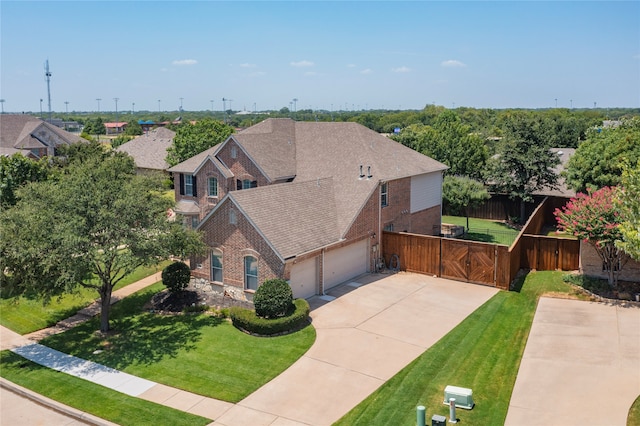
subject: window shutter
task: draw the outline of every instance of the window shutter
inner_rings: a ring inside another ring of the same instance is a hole
[[[193,175],[192,178],[193,196],[196,197],[197,197],[197,179],[195,175]]]
[[[180,187],[179,191],[180,195],[184,195],[185,193],[185,189],[184,174],[181,173],[179,176],[180,177],[179,182]]]
[[[251,184],[251,188],[255,188],[259,185],[257,185],[257,181],[252,181]]]
[[[237,190],[242,190],[242,181],[238,179],[237,182]]]

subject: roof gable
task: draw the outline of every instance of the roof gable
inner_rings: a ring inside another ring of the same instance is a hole
[[[117,148],[117,151],[125,152],[133,157],[138,168],[157,170],[166,170],[169,166],[166,161],[167,149],[172,145],[175,132],[165,128],[158,128],[135,138]]]

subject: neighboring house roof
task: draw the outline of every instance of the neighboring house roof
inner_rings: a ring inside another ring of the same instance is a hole
[[[104,123],[105,128],[118,128],[126,126],[129,123],[125,122],[106,122],[108,123]]]
[[[251,189],[230,192],[228,196],[263,235],[281,257],[285,259],[334,243],[340,239],[340,231],[338,225],[334,191],[336,185],[332,177],[311,181],[272,185]]]
[[[168,169],[170,165],[166,162],[167,150],[172,144],[175,132],[165,128],[157,128],[143,135],[137,137],[117,148],[117,151],[126,152],[134,158],[137,167],[143,169],[160,170],[164,171]]]
[[[539,195],[563,197],[574,197],[577,193],[572,189],[568,188],[566,184],[565,179],[562,174],[566,167],[570,158],[573,156],[576,150],[573,148],[551,148],[550,150],[559,156],[560,162],[553,170],[559,176],[557,188],[555,189],[546,188],[542,190],[534,192],[534,194]]]
[[[78,136],[59,128],[36,117],[24,114],[0,114],[0,147],[5,152],[13,152],[10,150],[28,150],[46,148],[54,148],[63,144],[70,144],[82,141],[87,142]]]

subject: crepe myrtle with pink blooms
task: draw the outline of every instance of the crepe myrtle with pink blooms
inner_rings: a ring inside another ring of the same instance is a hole
[[[617,187],[604,187],[595,191],[590,190],[586,193],[578,193],[576,197],[571,199],[562,209],[556,209],[554,213],[559,226],[559,230],[566,232],[593,246],[603,262],[603,269],[607,272],[609,285],[615,288],[617,284],[618,276],[628,259],[627,254],[616,246],[616,241],[621,241],[623,237],[619,226],[623,219],[621,215],[617,198]]]

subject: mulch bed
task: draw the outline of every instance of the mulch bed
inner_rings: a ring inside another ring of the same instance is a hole
[[[186,309],[201,305],[205,305],[216,308],[218,310],[235,306],[253,309],[252,303],[235,299],[227,295],[190,289],[179,292],[171,293],[166,289],[154,295],[150,301],[145,306],[145,310],[151,310],[163,313],[181,313]]]

